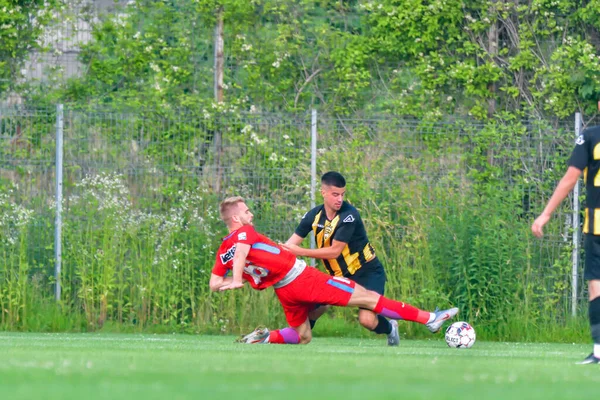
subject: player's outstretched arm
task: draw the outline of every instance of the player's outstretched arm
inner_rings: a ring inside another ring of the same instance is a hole
[[[224,277],[217,275],[213,273],[211,276],[209,283],[209,287],[211,291],[217,291],[222,287],[230,284],[233,278],[229,277]]]
[[[335,240],[334,240],[331,246],[325,247],[318,249],[311,249],[303,248],[297,245],[287,244],[282,245],[285,249],[291,252],[297,256],[302,256],[320,259],[336,259],[342,252],[347,243]]]
[[[544,210],[533,223],[531,228],[533,234],[537,237],[543,237],[543,227],[549,220],[553,212],[574,188],[579,178],[582,171],[580,169],[570,166],[564,176],[560,181]]]
[[[220,291],[237,289],[243,287],[243,271],[250,248],[251,248],[249,244],[241,243],[237,243],[236,246],[235,254],[233,259],[232,276],[231,282],[219,288]]]
[[[290,237],[285,243],[285,245],[297,245],[297,246],[301,244],[304,238],[295,233],[293,233]]]

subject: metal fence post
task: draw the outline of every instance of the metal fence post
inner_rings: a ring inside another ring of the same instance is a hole
[[[573,217],[572,221],[573,233],[572,272],[571,281],[572,290],[571,299],[572,305],[571,310],[572,316],[576,316],[578,303],[577,299],[578,289],[578,278],[579,256],[579,242],[580,244],[579,235],[580,226],[579,213],[579,180],[575,185],[573,192]],[[576,137],[579,137],[581,128],[581,115],[578,111],[575,115],[575,131]]]
[[[55,165],[56,183],[56,199],[55,230],[55,297],[56,301],[60,301],[61,297],[61,273],[62,251],[62,203],[63,171],[63,105],[58,103],[56,113],[56,161]]]
[[[311,202],[310,209],[314,208],[316,205],[316,195],[317,173],[317,109],[312,109],[311,128],[311,195]],[[310,239],[310,246],[313,250],[316,246],[315,238],[311,234]],[[311,265],[315,265],[315,260],[310,258]]]

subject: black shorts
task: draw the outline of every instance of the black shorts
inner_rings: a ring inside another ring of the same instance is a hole
[[[347,278],[354,281],[365,288],[376,292],[381,295],[384,295],[386,279],[387,280],[384,268],[380,261],[376,258],[362,266],[361,268],[356,271],[354,275],[348,275]]]
[[[600,236],[596,235],[589,234],[585,234],[584,243],[585,260],[584,277],[587,280],[600,280]]]

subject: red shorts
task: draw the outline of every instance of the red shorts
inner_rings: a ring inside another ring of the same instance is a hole
[[[316,268],[307,266],[303,272],[294,280],[286,286],[274,290],[281,303],[289,326],[294,327],[298,327],[307,320],[309,312],[314,309],[315,304],[343,306],[347,305],[354,291],[356,283],[348,279],[339,277],[333,277],[318,270]]]

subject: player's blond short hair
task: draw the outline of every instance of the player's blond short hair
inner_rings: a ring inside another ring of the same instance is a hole
[[[245,202],[244,198],[240,196],[232,196],[234,197],[229,197],[223,200],[220,204],[220,215],[222,220],[227,223],[230,219],[232,215],[234,210],[240,202]]]

